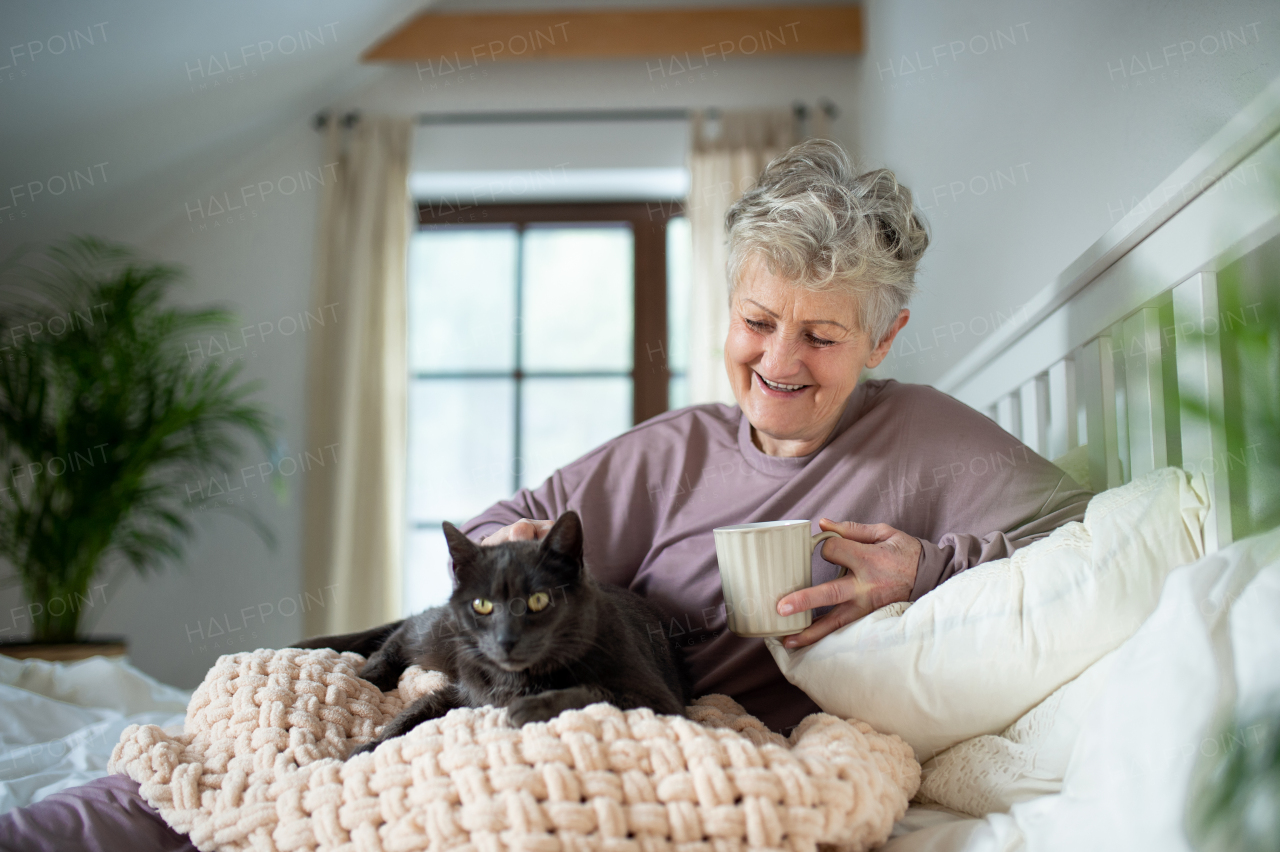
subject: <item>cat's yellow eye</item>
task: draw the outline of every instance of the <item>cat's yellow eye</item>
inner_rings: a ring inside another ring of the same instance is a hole
[[[486,615],[491,613],[493,609],[493,603],[486,599],[476,598],[472,603],[472,607],[475,612],[482,615]]]
[[[536,592],[528,598],[528,605],[531,612],[538,612],[544,610],[550,603],[550,596],[545,592]]]

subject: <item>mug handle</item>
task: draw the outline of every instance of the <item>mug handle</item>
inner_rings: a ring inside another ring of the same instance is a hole
[[[828,539],[841,537],[839,533],[834,531],[825,531],[811,536],[811,553],[817,548],[820,543]],[[840,566],[840,572],[837,578],[838,579],[846,575],[848,570],[845,566]]]

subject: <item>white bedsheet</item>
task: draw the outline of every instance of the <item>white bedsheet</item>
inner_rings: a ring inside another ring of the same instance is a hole
[[[0,655],[0,813],[35,802],[59,790],[105,776],[108,759],[124,728],[131,724],[153,724],[166,727],[182,725],[190,693],[160,683],[123,661],[98,657],[72,664],[54,664],[34,660],[20,661]]]

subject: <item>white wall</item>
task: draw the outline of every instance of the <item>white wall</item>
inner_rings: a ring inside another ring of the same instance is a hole
[[[1280,73],[1280,5],[1271,0],[1232,0],[1116,3],[1112,0],[1044,3],[980,0],[959,4],[942,0],[868,0],[865,6],[867,52],[854,74],[852,97],[857,101],[854,149],[870,165],[889,165],[913,189],[933,228],[933,242],[924,259],[912,319],[879,373],[913,381],[934,381],[980,338],[1012,315],[1165,178]]]
[[[419,5],[415,0],[284,2],[267,7],[245,0],[182,9],[163,0],[141,0],[93,9],[66,0],[9,5],[0,10],[0,31],[7,36],[0,59],[0,105],[6,128],[0,143],[0,254],[77,233],[127,242],[151,258],[186,267],[190,281],[174,295],[181,302],[223,305],[270,334],[242,350],[245,377],[265,383],[260,399],[279,422],[283,453],[305,452],[305,348],[318,329],[285,335],[287,320],[308,308],[317,198],[315,187],[286,196],[287,176],[321,169],[319,137],[307,124],[314,112],[379,72],[356,64],[359,51]],[[336,591],[301,588],[301,474],[286,464],[287,505],[253,480],[234,495],[257,509],[278,540],[271,551],[244,524],[222,512],[198,516],[197,534],[181,564],[145,578],[110,573],[86,610],[84,626],[89,634],[126,636],[132,657],[143,669],[175,685],[194,686],[220,652],[295,642],[302,633],[301,618],[288,601],[301,593],[304,607],[332,601]],[[100,163],[96,183],[73,192],[12,195],[11,189]],[[235,196],[263,181],[279,190],[215,222],[207,213],[211,194]],[[24,634],[29,627],[19,589],[0,591],[0,640]],[[57,40],[70,30],[94,33],[95,41],[70,52]],[[255,466],[267,460],[256,446],[247,450],[242,463]],[[303,30],[311,34],[305,50],[295,48]],[[240,69],[218,72],[228,56]],[[226,635],[211,637],[215,618]],[[28,44],[47,46],[32,58]]]
[[[321,327],[305,315],[311,307],[311,268],[320,188],[304,176],[295,190],[300,170],[325,176],[318,135],[304,124],[295,124],[259,149],[246,151],[243,160],[181,198],[181,213],[139,243],[143,250],[191,269],[190,301],[216,300],[234,307],[240,317],[241,334],[229,341],[240,350],[216,355],[213,341],[198,342],[194,359],[241,360],[246,378],[264,383],[260,398],[278,421],[283,454],[296,460],[303,451],[330,460],[333,454],[307,445],[305,403],[307,346],[344,317],[341,304],[322,316],[328,325]],[[98,632],[131,634],[131,656],[137,665],[169,683],[194,686],[221,653],[285,645],[303,637],[301,608],[331,603],[341,590],[302,589],[302,507],[305,477],[328,473],[303,456],[302,466],[280,458],[276,463],[286,490],[283,503],[253,467],[224,487],[240,489],[221,501],[250,507],[261,515],[278,540],[272,551],[243,522],[223,512],[201,518],[200,536],[181,566],[156,577],[124,579],[97,627]],[[209,215],[209,197],[225,194],[245,208],[219,217]],[[245,455],[245,466],[273,462],[256,446]],[[210,483],[196,483],[197,492],[213,493]],[[253,184],[247,204],[241,189]]]
[[[147,256],[187,268],[189,281],[174,295],[190,304],[219,304],[233,309],[249,329],[220,344],[240,347],[221,355],[210,338],[197,340],[188,355],[195,362],[240,360],[246,378],[264,383],[259,398],[279,423],[283,454],[295,457],[307,448],[304,409],[306,346],[324,330],[302,315],[310,306],[310,276],[319,188],[286,192],[299,171],[321,172],[319,136],[300,121],[276,137],[242,149],[239,158],[198,182],[162,184],[114,201],[117,210],[168,210],[158,227],[139,229],[137,217],[125,215],[77,224],[106,238],[127,240]],[[302,636],[302,617],[296,602],[300,592],[305,608],[331,603],[340,590],[303,590],[301,576],[301,500],[305,476],[326,474],[304,456],[307,473],[281,458],[279,465],[288,495],[284,504],[260,478],[256,467],[220,487],[234,490],[218,502],[253,508],[278,539],[273,551],[244,523],[223,510],[208,510],[196,518],[198,533],[181,565],[144,578],[125,572],[107,576],[84,615],[87,633],[127,637],[133,662],[168,683],[193,687],[220,653],[289,644]],[[0,598],[0,628],[24,629],[20,599],[13,589]],[[254,192],[245,208],[222,216],[208,215],[211,195],[244,204],[241,187],[262,185],[263,200]],[[210,483],[193,482],[183,495],[193,499],[214,492]],[[247,467],[271,461],[259,448],[251,447],[243,459]],[[325,319],[342,321],[340,304]]]
[[[807,58],[762,55],[748,59],[712,54],[703,67],[687,70],[666,60],[639,60],[507,63],[482,62],[462,70],[446,71],[436,64],[392,68],[348,101],[361,108],[402,114],[538,110],[738,108],[787,106],[799,99],[812,105],[820,99],[830,100],[843,110],[835,132],[848,136],[853,101],[851,88],[858,58]],[[617,126],[612,130],[573,121],[553,131],[542,125],[471,125],[422,128],[414,160],[420,167],[444,169],[510,168],[514,169],[615,167],[628,159],[638,166],[659,166],[684,163],[683,152],[672,146],[683,132],[673,134],[670,129]]]

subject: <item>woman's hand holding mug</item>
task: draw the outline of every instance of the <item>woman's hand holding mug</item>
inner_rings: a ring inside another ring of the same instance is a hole
[[[891,603],[908,600],[913,589],[922,546],[918,539],[884,524],[837,523],[824,518],[819,521],[821,530],[837,532],[841,537],[822,543],[822,557],[828,561],[847,569],[838,579],[788,594],[778,601],[777,614],[785,616],[823,606],[835,607],[800,632],[786,637],[783,641],[784,648],[795,649],[809,645],[845,625]]]

